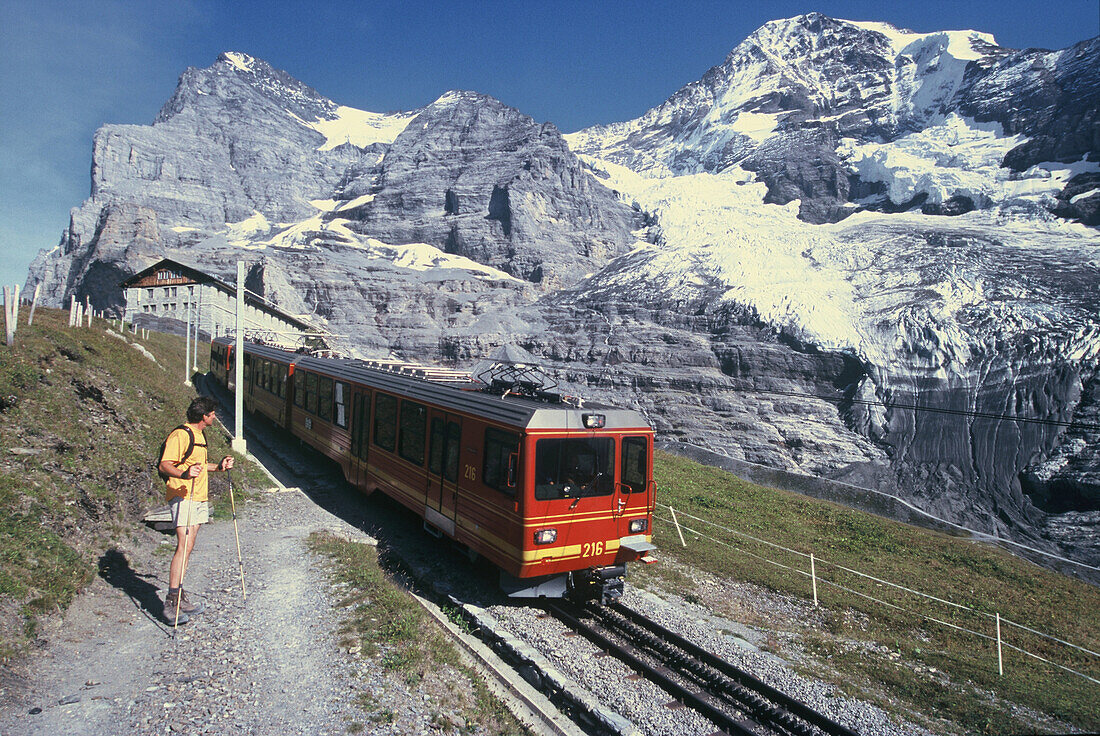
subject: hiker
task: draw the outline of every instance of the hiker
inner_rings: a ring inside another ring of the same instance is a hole
[[[214,424],[217,402],[209,396],[199,396],[190,403],[186,413],[187,423],[173,430],[166,440],[159,464],[159,470],[166,483],[168,500],[177,539],[177,547],[171,561],[169,580],[169,591],[165,599],[164,617],[171,623],[187,623],[190,615],[201,612],[203,604],[188,602],[182,587],[183,577],[201,524],[209,522],[208,495],[208,472],[223,471],[233,468],[233,457],[226,456],[217,464],[207,462],[207,447],[204,430]]]

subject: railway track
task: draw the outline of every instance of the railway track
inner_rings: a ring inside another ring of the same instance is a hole
[[[655,622],[616,602],[605,606],[588,605],[581,607],[552,601],[545,606],[550,614],[669,693],[677,702],[698,712],[716,725],[720,733],[759,736],[778,734],[785,736],[856,736],[855,732],[837,723]]]

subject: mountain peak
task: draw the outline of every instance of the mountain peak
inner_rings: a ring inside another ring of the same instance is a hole
[[[257,64],[270,68],[270,65],[263,61],[242,52],[228,51],[219,55],[217,62],[223,62],[241,71],[248,72],[254,72]]]
[[[205,68],[189,68],[181,76],[176,91],[157,116],[157,122],[164,122],[189,109],[206,109],[211,100],[221,100],[226,98],[249,99],[262,108],[276,107],[305,121],[330,120],[337,117],[337,106],[333,102],[285,71],[276,68],[265,61],[242,52],[227,51],[220,54],[214,64]]]

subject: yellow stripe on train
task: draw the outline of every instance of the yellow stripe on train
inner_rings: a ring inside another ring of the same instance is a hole
[[[597,556],[618,551],[620,544],[619,539],[610,539],[571,545],[562,545],[555,547],[538,548],[524,551],[521,560],[526,564],[545,560],[580,559]]]

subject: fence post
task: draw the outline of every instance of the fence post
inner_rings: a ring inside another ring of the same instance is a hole
[[[19,314],[20,298],[20,294],[21,288],[19,284],[16,284],[13,289],[12,310],[11,319],[12,317],[13,333],[16,328]]]
[[[686,543],[685,541],[673,507],[669,506],[673,522],[678,534],[680,540],[683,547],[686,547]]]
[[[996,628],[997,646],[998,664],[999,676],[1003,677],[1003,667],[1002,644],[1000,618],[999,611],[996,615]]]
[[[30,311],[28,319],[28,326],[32,325],[35,311],[41,288],[41,284],[36,284]]]
[[[75,320],[76,308],[75,295],[71,295],[70,303],[69,328],[74,327]]]
[[[814,604],[815,608],[819,606],[818,598],[818,594],[816,576],[815,558],[813,553],[811,551],[810,556],[811,575]]]
[[[3,286],[6,342],[7,347],[12,347],[14,343],[14,331],[15,327],[13,323],[13,313],[11,301],[12,294],[9,286]]]

